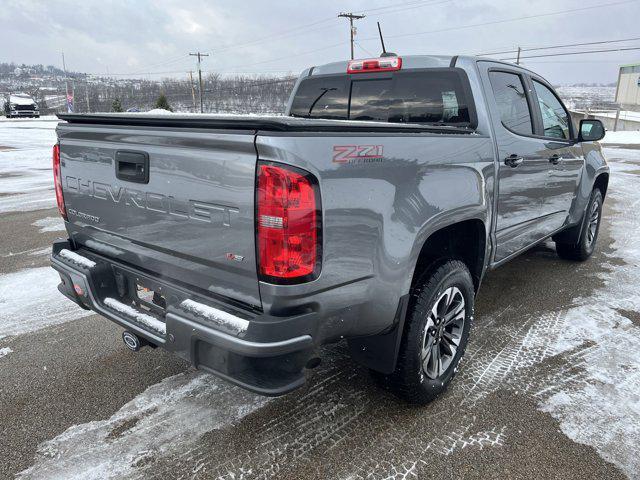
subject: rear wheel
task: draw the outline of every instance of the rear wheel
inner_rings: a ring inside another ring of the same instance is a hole
[[[457,371],[458,364],[466,348],[474,309],[474,288],[470,273],[463,262],[456,260],[449,260],[437,264],[422,275],[416,286],[405,324],[396,369],[386,380],[392,391],[403,398],[413,403],[424,404],[428,403],[445,390]]]
[[[592,192],[585,214],[586,218],[583,219],[579,240],[576,244],[571,244],[556,242],[556,249],[558,254],[561,258],[579,261],[583,261],[589,258],[594,251],[599,231],[602,212],[603,200],[602,194],[600,190],[596,188]]]

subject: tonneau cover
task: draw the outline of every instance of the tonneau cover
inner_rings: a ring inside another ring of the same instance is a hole
[[[414,133],[423,132],[465,134],[474,130],[460,127],[376,122],[368,121],[312,119],[283,116],[231,115],[211,114],[178,114],[156,115],[141,113],[128,114],[114,113],[102,113],[100,114],[57,114],[58,118],[67,122],[75,124],[86,124],[186,128],[201,128],[216,129],[297,132],[321,131],[334,132],[357,131],[355,132]]]

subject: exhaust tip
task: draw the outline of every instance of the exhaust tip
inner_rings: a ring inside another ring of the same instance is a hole
[[[128,331],[124,331],[122,334],[122,337],[125,344],[129,349],[135,352],[139,351],[142,346],[142,342],[140,338],[132,332]]]

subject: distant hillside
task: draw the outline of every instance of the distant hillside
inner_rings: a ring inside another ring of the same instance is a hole
[[[66,76],[60,68],[53,66],[15,64],[17,63],[0,63],[0,94],[24,92],[34,97],[39,104],[42,113],[60,112],[66,110],[66,94],[67,84],[74,93],[74,111],[79,112],[107,112],[112,110],[116,98],[124,110],[137,110],[144,111],[153,108],[160,94],[164,92],[173,110],[188,112],[199,110],[199,96],[195,78],[193,86],[187,78],[154,80],[118,78],[91,75],[73,71]],[[276,77],[264,75],[239,75],[232,77],[223,77],[217,74],[209,74],[204,77],[203,104],[205,112],[258,113],[282,113],[295,81],[295,77]]]
[[[51,75],[60,76],[64,75],[64,71],[56,66],[50,65],[45,66],[41,64],[35,65],[18,64],[11,62],[13,63],[0,62],[0,76],[11,75],[18,76],[41,75]],[[75,72],[68,72],[68,76],[73,77],[83,76],[85,75]]]

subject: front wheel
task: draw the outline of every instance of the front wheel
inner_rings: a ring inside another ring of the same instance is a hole
[[[445,390],[457,371],[457,366],[466,349],[470,328],[474,313],[474,288],[471,276],[465,264],[457,259],[442,262],[427,270],[417,282],[408,312],[395,371],[386,379],[392,391],[412,403],[425,404],[431,401]]]
[[[601,191],[596,188],[592,192],[583,220],[579,239],[576,244],[571,244],[556,242],[556,249],[559,256],[565,259],[580,261],[584,261],[589,258],[594,251],[598,235],[602,213],[603,199]]]

